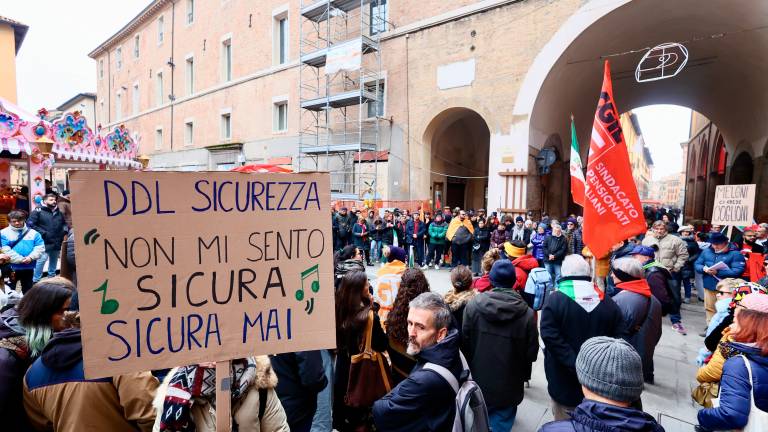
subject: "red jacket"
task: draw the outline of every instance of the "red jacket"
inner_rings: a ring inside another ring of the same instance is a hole
[[[514,289],[521,292],[525,287],[527,281],[528,275],[532,269],[539,267],[538,261],[531,255],[524,255],[511,262],[515,266],[517,282]]]
[[[484,274],[484,275],[478,278],[474,279],[473,283],[472,283],[471,287],[479,292],[483,292],[492,289],[488,274]]]

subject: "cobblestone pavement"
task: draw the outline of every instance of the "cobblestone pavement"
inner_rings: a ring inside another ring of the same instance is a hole
[[[695,360],[699,348],[703,346],[703,338],[697,335],[705,329],[705,316],[702,302],[696,302],[695,294],[691,304],[683,304],[683,322],[689,332],[685,337],[673,330],[668,317],[663,318],[663,334],[655,352],[655,384],[646,386],[642,398],[644,410],[661,421],[667,432],[691,432],[696,421],[697,406],[690,398],[691,389],[696,385],[695,375],[697,368]],[[552,415],[543,364],[543,353],[539,352],[538,360],[534,365],[530,388],[525,389],[525,399],[519,407],[516,421],[512,431],[517,432],[537,431],[541,425],[552,420]],[[433,291],[443,294],[450,288],[449,269],[436,270],[431,269],[425,271]],[[368,267],[368,273],[373,281],[379,267]]]

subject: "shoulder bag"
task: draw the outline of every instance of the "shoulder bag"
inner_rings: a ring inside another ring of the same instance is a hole
[[[374,312],[370,310],[366,328],[364,344],[359,354],[351,356],[349,377],[345,400],[346,405],[355,408],[370,408],[374,402],[391,391],[391,375],[389,367],[382,354],[371,349],[372,331],[374,320]]]

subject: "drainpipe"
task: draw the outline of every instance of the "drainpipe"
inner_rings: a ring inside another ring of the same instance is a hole
[[[409,88],[409,34],[405,34],[405,43],[406,47],[405,51],[406,59],[406,69],[405,73],[406,77],[406,125],[407,131],[406,136],[407,144],[408,160],[406,169],[408,170],[408,200],[412,200],[411,191],[411,151],[410,142],[411,144],[410,133],[410,111]]]
[[[111,124],[111,108],[112,106],[111,101],[112,83],[113,78],[111,72],[111,58],[110,51],[111,50],[107,49],[107,77],[108,81],[107,86],[107,100],[108,104],[107,109],[107,120],[106,124]]]
[[[172,2],[171,27],[171,39],[170,43],[171,47],[171,56],[169,61],[169,65],[171,70],[171,80],[170,93],[171,97],[170,104],[170,150],[173,151],[174,135],[174,110],[175,100],[174,77],[175,73],[174,52],[175,19],[175,1]]]

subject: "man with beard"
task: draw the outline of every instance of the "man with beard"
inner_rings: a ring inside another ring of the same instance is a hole
[[[420,295],[410,302],[407,321],[408,327],[408,342],[407,353],[417,359],[417,364],[406,379],[399,384],[388,394],[373,404],[373,418],[378,431],[406,431],[410,432],[451,430],[455,415],[455,393],[449,383],[436,372],[424,367],[429,363],[444,367],[454,375],[457,381],[461,382],[463,369],[459,349],[460,342],[458,330],[453,326],[453,319],[449,308],[438,293],[427,292]]]
[[[45,244],[45,254],[39,259],[36,262],[33,278],[33,282],[37,282],[42,278],[46,262],[48,262],[47,273],[48,276],[55,276],[62,242],[67,232],[67,227],[64,217],[58,208],[58,199],[57,195],[53,193],[49,193],[44,198],[42,206],[34,209],[31,213],[27,221],[28,227],[38,232],[42,237]]]

